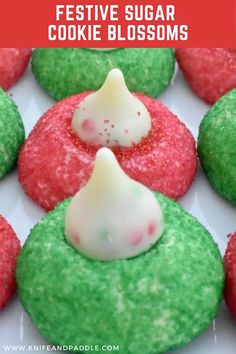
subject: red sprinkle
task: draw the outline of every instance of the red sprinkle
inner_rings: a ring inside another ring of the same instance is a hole
[[[140,231],[136,231],[132,233],[130,238],[130,242],[132,245],[136,245],[141,244],[139,243],[143,240],[144,236]]]
[[[150,236],[154,236],[155,232],[156,234],[157,226],[155,221],[150,221],[149,225],[148,226],[148,235]]]
[[[84,119],[84,120],[81,125],[82,129],[87,132],[93,132],[94,130],[94,125],[93,121],[89,118],[88,118]]]
[[[74,240],[77,245],[81,244],[80,243],[80,237],[78,233],[76,236],[75,234]]]

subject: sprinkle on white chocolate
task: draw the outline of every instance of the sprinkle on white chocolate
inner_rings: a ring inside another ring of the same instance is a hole
[[[105,261],[110,260],[134,257],[148,250],[162,235],[164,226],[164,221],[162,211],[158,202],[151,191],[141,184],[133,180],[124,173],[114,155],[112,151],[106,148],[101,148],[97,153],[93,172],[91,177],[86,186],[79,191],[72,199],[67,210],[65,221],[65,234],[68,241],[71,244],[81,253],[93,259]]]
[[[103,85],[98,91],[87,96],[75,112],[72,121],[72,126],[79,138],[87,143],[97,146],[99,145],[109,147],[120,146],[129,147],[140,142],[143,138],[147,136],[151,128],[151,118],[144,104],[137,98],[130,93],[126,85],[124,77],[122,73],[119,69],[112,69],[109,73]]]

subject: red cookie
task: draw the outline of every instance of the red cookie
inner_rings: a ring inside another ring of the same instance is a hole
[[[25,191],[34,201],[47,210],[53,209],[58,202],[76,193],[88,180],[92,170],[96,151],[99,149],[89,145],[80,140],[71,127],[71,123],[74,112],[81,102],[89,93],[88,92],[67,98],[53,106],[39,121],[26,141],[20,154],[18,163],[19,169],[19,179]],[[173,199],[177,199],[183,196],[189,188],[195,175],[197,167],[197,159],[194,138],[184,124],[161,103],[140,94],[136,96],[144,103],[152,118],[152,129],[148,136],[138,144],[129,148],[116,147],[113,150],[121,166],[129,176],[154,190],[159,191]]]
[[[208,103],[214,103],[223,95],[227,92],[236,87],[236,49],[212,48],[185,48],[183,49],[176,49],[176,57],[179,65],[184,74],[185,77],[189,84],[196,94]]]
[[[1,215],[0,217],[0,277],[0,308],[3,308],[14,293],[16,288],[15,272],[16,264],[16,259],[20,251],[20,242],[12,228]]]
[[[232,315],[236,318],[236,232],[232,234],[231,234],[225,254],[224,258],[225,270],[225,300]]]
[[[32,52],[31,48],[0,48],[0,86],[5,90],[7,90],[16,83],[17,80],[21,77],[25,70],[28,64]]]

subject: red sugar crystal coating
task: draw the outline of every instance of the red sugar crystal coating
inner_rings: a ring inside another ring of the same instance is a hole
[[[25,70],[28,64],[32,52],[31,48],[0,48],[0,86],[5,90],[7,90],[16,83],[17,80],[21,77]]]
[[[20,243],[15,234],[12,228],[1,215],[0,217],[0,308],[3,308],[14,293],[16,288],[15,272],[16,264],[16,258],[20,251]]]
[[[236,318],[236,232],[230,236],[230,237],[224,258],[225,270],[225,277],[226,275],[225,284],[225,300],[232,315]]]
[[[53,106],[39,121],[26,141],[19,157],[19,179],[26,193],[36,202],[46,210],[51,210],[60,201],[76,193],[89,180],[93,167],[95,154],[99,147],[94,147],[85,143],[79,139],[71,127],[71,121],[75,110],[81,102],[89,93],[88,92],[67,98]],[[113,150],[121,166],[128,175],[150,188],[161,192],[171,198],[178,199],[186,193],[192,182],[196,172],[197,162],[195,142],[190,132],[183,123],[162,104],[153,99],[140,94],[135,95],[144,103],[152,118],[152,128],[148,136],[138,144],[130,148],[115,147]]]
[[[218,48],[186,48],[182,49],[176,49],[176,57],[180,67],[184,74],[186,79],[196,94],[209,103],[214,103],[223,95],[230,90],[236,87],[236,49]]]

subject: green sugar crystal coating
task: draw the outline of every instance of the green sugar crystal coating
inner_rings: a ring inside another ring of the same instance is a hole
[[[149,96],[158,96],[168,85],[173,75],[175,66],[175,57],[172,49],[166,48],[152,48],[148,49],[142,48],[135,49],[129,48],[118,49],[111,51],[99,51],[86,49],[72,48],[40,48],[34,50],[32,60],[32,69],[35,76],[40,85],[53,97],[58,101],[65,97],[87,91],[99,89],[103,83],[109,71],[113,68],[118,68],[122,70],[130,91],[136,92],[140,92]]]
[[[64,235],[64,218],[66,209],[69,203],[68,199],[57,206],[55,210],[46,215],[38,225],[34,228],[25,244],[18,260],[17,275],[20,296],[22,303],[41,333],[52,343],[60,345],[120,345],[119,354],[157,354],[184,344],[200,334],[209,326],[216,315],[222,296],[224,277],[222,260],[218,248],[207,230],[193,217],[185,212],[180,205],[161,195],[154,193],[163,208],[165,223],[165,231],[160,240],[147,252],[135,258],[108,262],[93,261],[85,257],[68,244]]]
[[[16,162],[19,151],[24,141],[25,135],[23,123],[20,115],[15,104],[9,96],[0,88],[0,178],[9,172]]]
[[[200,127],[198,141],[198,151],[200,160],[203,168],[211,184],[215,190],[232,203],[236,203],[236,88],[225,95],[215,104],[209,110],[202,121]]]

